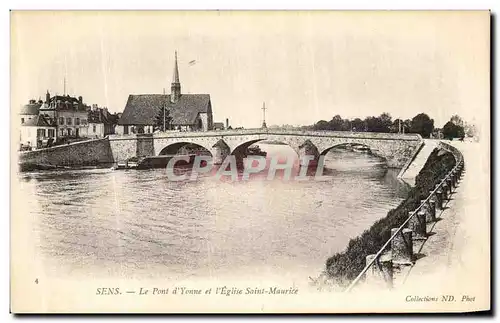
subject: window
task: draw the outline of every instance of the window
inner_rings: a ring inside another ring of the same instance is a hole
[[[64,129],[60,129],[60,136],[64,136]]]
[[[52,137],[51,138],[55,137],[55,130],[53,129],[48,129],[48,137]]]
[[[37,136],[38,138],[42,138],[45,137],[46,133],[46,130],[44,129],[37,129]]]
[[[76,118],[75,121],[75,125],[80,125],[80,118]]]
[[[72,133],[72,129],[68,128],[67,131],[67,135],[70,136],[71,136]]]
[[[82,119],[81,122],[82,125],[87,125],[87,119]]]
[[[25,121],[24,118],[21,118],[21,124],[24,124]]]
[[[72,125],[72,118],[66,118],[67,125]]]
[[[124,127],[123,125],[124,129],[123,133],[125,134],[129,134],[129,130],[128,125],[124,125]]]
[[[96,126],[97,125],[93,124],[93,131],[95,134],[96,130]]]
[[[60,125],[64,125],[64,118],[62,117],[59,118],[59,123]]]

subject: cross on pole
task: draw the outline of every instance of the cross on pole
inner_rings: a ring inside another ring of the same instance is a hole
[[[266,112],[265,102],[263,102],[263,108],[262,106],[263,114],[263,119],[262,128],[267,128],[266,122],[265,119],[265,110]]]

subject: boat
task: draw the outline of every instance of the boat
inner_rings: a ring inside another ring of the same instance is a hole
[[[356,152],[360,152],[365,153],[370,152],[370,149],[368,147],[359,145],[360,146],[355,146],[351,149]]]
[[[19,162],[18,164],[20,172],[24,172],[42,170],[56,170],[67,169],[71,169],[71,167],[67,166],[63,166],[47,164],[37,163],[23,162]]]
[[[188,155],[168,155],[150,156],[138,158],[134,157],[127,160],[118,162],[114,169],[138,169],[142,170],[147,169],[162,168],[166,168],[170,160],[174,157],[190,157],[188,162],[180,160],[175,163],[176,168],[178,166],[189,165],[193,163],[196,156],[196,154],[190,154]]]
[[[247,156],[261,156],[265,157],[267,156],[267,152],[261,150],[261,148],[257,145],[253,145],[248,148],[247,149]]]
[[[133,169],[137,168],[138,164],[138,162],[133,160],[124,160],[126,161],[121,161],[117,162],[117,165],[115,169]]]

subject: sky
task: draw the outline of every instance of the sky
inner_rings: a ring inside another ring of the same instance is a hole
[[[339,115],[345,118],[365,117],[388,112],[395,118],[408,119],[423,111],[435,120],[435,126],[442,126],[454,114],[459,114],[464,120],[478,124],[489,124],[489,63],[490,59],[489,12],[449,12],[390,12],[386,11],[332,12],[322,11],[306,12],[267,12],[196,11],[192,12],[160,11],[110,11],[24,12],[14,11],[11,15],[11,101],[13,112],[32,98],[44,98],[47,90],[52,94],[63,94],[66,77],[66,93],[75,96],[82,96],[85,103],[108,107],[111,112],[122,112],[129,94],[169,93],[174,63],[174,50],[178,51],[179,74],[183,93],[210,93],[215,121],[229,119],[232,126],[259,127],[262,122],[262,104],[266,101],[266,121],[268,125],[282,124],[307,125]]]

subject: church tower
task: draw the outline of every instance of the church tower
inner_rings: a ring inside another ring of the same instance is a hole
[[[177,60],[177,51],[175,51],[175,61],[173,75],[171,86],[171,91],[170,100],[173,104],[174,103],[178,101],[181,95],[181,87],[179,79],[178,65]]]

